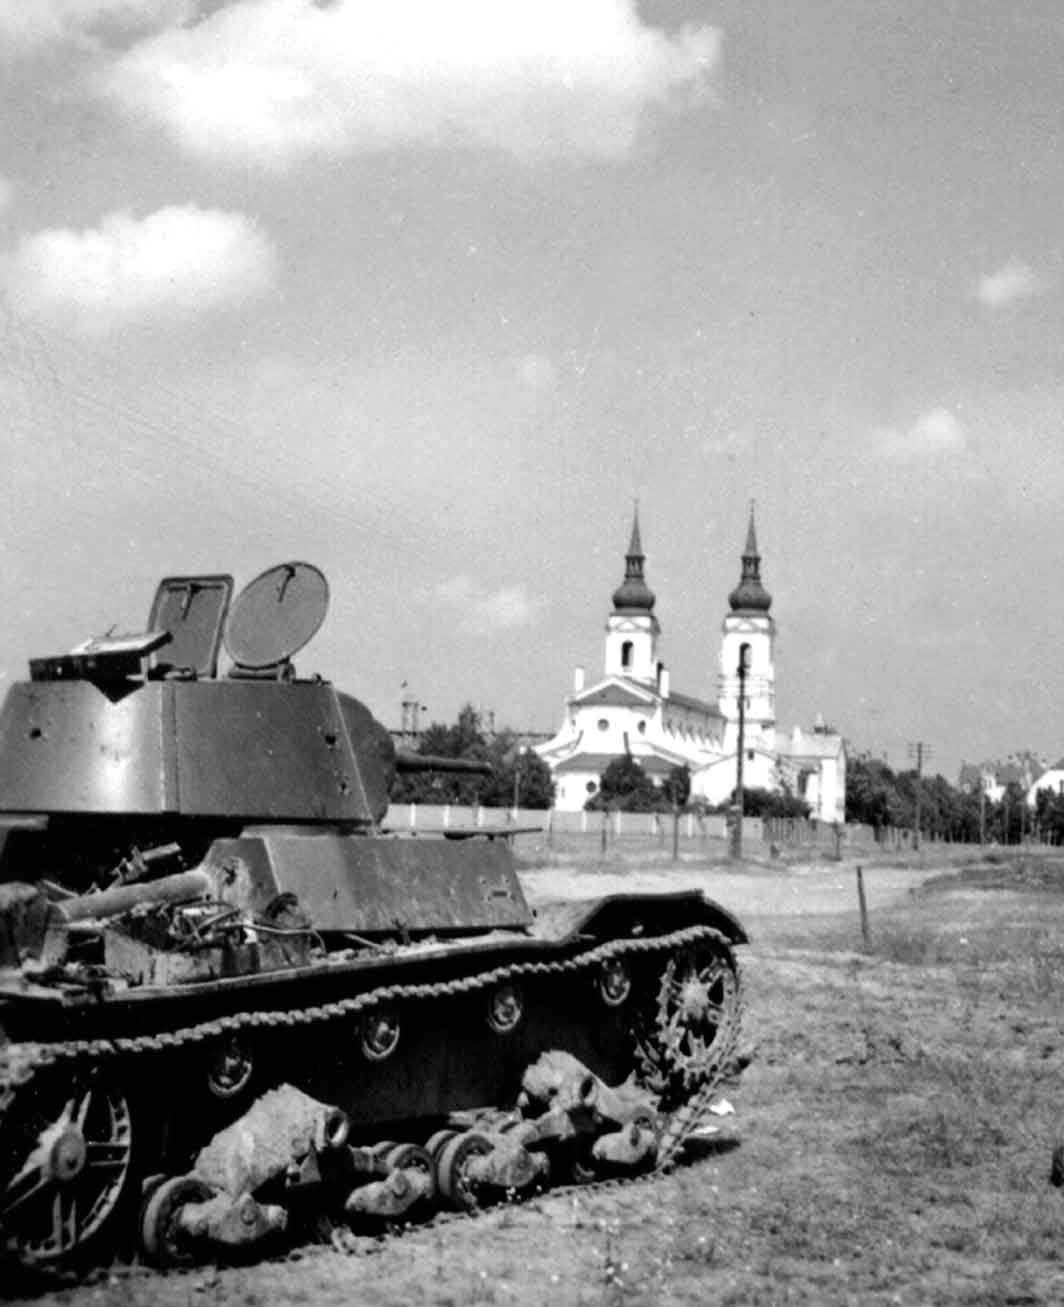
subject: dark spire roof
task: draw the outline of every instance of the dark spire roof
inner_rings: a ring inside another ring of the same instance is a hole
[[[749,523],[746,543],[742,559],[741,577],[738,585],[729,596],[729,603],[733,612],[759,613],[767,613],[771,606],[771,596],[763,587],[760,576],[760,557],[757,544],[754,519],[754,506],[751,500]]]
[[[632,530],[626,558],[625,578],[620,587],[613,593],[613,602],[615,611],[648,613],[652,611],[655,603],[655,595],[646,584],[643,576],[644,560],[639,529],[638,512],[638,505],[635,506]]]

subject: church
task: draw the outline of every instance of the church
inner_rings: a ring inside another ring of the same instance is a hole
[[[658,785],[678,766],[687,766],[691,775],[691,799],[715,806],[729,801],[737,782],[740,705],[740,659],[743,663],[743,782],[746,789],[786,790],[807,802],[812,817],[832,823],[845,820],[845,752],[842,737],[819,722],[808,730],[778,731],[775,713],[775,621],[770,612],[772,600],[762,581],[752,505],[739,582],[730,595],[722,627],[715,703],[676,691],[659,656],[661,629],[655,610],[656,597],[646,581],[637,509],[634,516],[623,581],[614,594],[606,626],[603,678],[588,685],[582,668],[576,669],[572,694],[566,700],[564,721],[555,736],[535,749],[551,768],[556,787],[555,807],[576,812],[596,793],[602,773],[613,759],[629,754]]]

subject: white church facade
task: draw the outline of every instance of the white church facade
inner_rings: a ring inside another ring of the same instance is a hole
[[[572,694],[566,700],[564,721],[556,735],[536,750],[551,768],[556,787],[555,805],[559,810],[579,811],[596,792],[602,773],[612,760],[628,754],[660,785],[675,767],[686,766],[691,773],[691,798],[715,806],[728,801],[737,784],[740,703],[739,665],[743,661],[743,787],[788,791],[807,801],[812,816],[828,822],[842,822],[845,804],[845,751],[841,736],[821,725],[788,733],[777,731],[775,709],[775,621],[770,614],[771,597],[762,584],[752,508],[739,584],[731,593],[722,628],[715,703],[675,691],[659,654],[661,629],[654,610],[656,600],[645,579],[638,515],[634,519],[622,583],[613,595],[613,608],[607,619],[603,678],[586,685],[583,669],[576,669]]]

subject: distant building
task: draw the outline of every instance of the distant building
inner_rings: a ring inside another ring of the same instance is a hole
[[[957,787],[964,793],[977,793],[981,790],[991,802],[1000,802],[1010,784],[1016,786],[1025,792],[1029,804],[1033,806],[1037,790],[1048,786],[1058,792],[1052,778],[1047,778],[1047,764],[1044,756],[1024,749],[1009,755],[1006,759],[962,764]],[[1055,771],[1063,766],[1058,762],[1051,770]]]
[[[615,759],[630,754],[656,783],[662,783],[674,767],[687,766],[691,773],[691,796],[714,806],[727,801],[736,786],[739,705],[738,665],[745,645],[748,671],[745,677],[744,732],[744,787],[787,790],[806,800],[814,817],[833,822],[845,819],[845,752],[841,735],[819,722],[809,730],[777,731],[775,713],[775,620],[770,616],[771,597],[763,587],[752,508],[739,583],[731,593],[722,628],[715,702],[675,691],[660,656],[661,626],[654,612],[656,597],[646,583],[638,514],[634,517],[623,582],[613,595],[613,607],[606,621],[604,676],[588,686],[582,668],[576,669],[572,694],[566,699],[564,720],[556,735],[536,749],[551,768],[556,784],[556,808],[579,811],[597,790],[603,770]]]
[[[1028,806],[1034,808],[1037,802],[1037,793],[1042,790],[1048,790],[1053,797],[1064,797],[1064,758],[1061,758],[1036,776],[1027,787],[1026,800]]]

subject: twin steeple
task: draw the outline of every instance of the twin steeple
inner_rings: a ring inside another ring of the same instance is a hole
[[[749,670],[745,691],[747,720],[753,738],[775,728],[775,673],[773,651],[775,624],[769,612],[774,599],[761,583],[761,555],[757,547],[757,529],[754,523],[754,507],[752,502],[739,583],[727,598],[731,611],[725,616],[720,651],[719,709],[729,729],[733,729],[739,708],[739,684],[736,680],[736,668],[742,658]],[[650,685],[661,685],[665,670],[659,660],[661,630],[654,613],[655,596],[643,575],[643,543],[639,533],[639,507],[637,502],[631,525],[631,536],[625,557],[625,578],[613,594],[613,611],[608,618],[605,675],[626,677]]]
[[[762,583],[760,573],[761,558],[757,543],[753,500],[751,501],[746,541],[742,556],[740,582],[729,596],[729,605],[733,613],[768,614],[773,599]],[[625,576],[623,582],[613,594],[614,611],[630,613],[651,613],[657,599],[644,580],[645,557],[641,542],[637,503],[635,507],[630,540],[626,556]]]
[[[741,576],[738,586],[729,594],[729,603],[733,613],[767,614],[771,606],[771,596],[763,587],[760,575],[760,557],[756,538],[753,501],[751,501],[747,539],[742,558]]]

